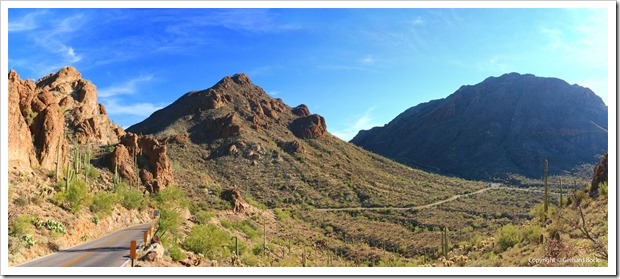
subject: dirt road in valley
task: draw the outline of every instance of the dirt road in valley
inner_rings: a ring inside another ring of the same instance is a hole
[[[425,209],[439,205],[445,203],[456,200],[460,198],[479,194],[493,189],[498,190],[510,190],[532,192],[540,193],[544,193],[544,190],[524,188],[501,186],[501,184],[495,183],[491,183],[491,186],[472,192],[466,194],[462,194],[456,195],[446,199],[428,204],[418,206],[406,207],[360,207],[338,208],[315,208],[315,210],[322,211],[348,211],[371,210],[396,210],[400,211],[413,210],[418,210]],[[558,195],[560,194],[549,191],[549,195]]]

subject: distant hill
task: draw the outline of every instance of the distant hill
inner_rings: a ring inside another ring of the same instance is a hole
[[[467,192],[484,187],[484,184],[439,176],[410,168],[369,152],[337,138],[328,133],[326,120],[319,115],[311,113],[305,105],[290,107],[281,100],[272,98],[261,88],[253,84],[245,74],[237,74],[224,78],[208,89],[186,93],[170,105],[154,113],[143,121],[128,128],[128,132],[153,135],[161,141],[167,143],[167,152],[173,162],[175,180],[197,203],[212,199],[206,193],[219,191],[237,186],[243,195],[249,195],[270,207],[304,203],[319,207],[332,207],[386,205],[391,206],[421,204],[431,199],[447,198],[455,193]]]
[[[559,174],[583,164],[595,164],[608,147],[608,108],[600,98],[589,89],[576,85],[571,85],[560,79],[539,77],[529,74],[510,73],[497,77],[489,77],[479,84],[463,86],[446,98],[427,102],[408,109],[384,126],[361,131],[350,142],[365,149],[406,164],[440,173],[472,179],[502,178],[511,173],[533,178],[542,178],[542,166],[545,159],[549,159],[550,173]]]

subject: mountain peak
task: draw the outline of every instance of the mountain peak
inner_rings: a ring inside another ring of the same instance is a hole
[[[540,174],[539,167],[545,158],[553,163],[552,173],[569,171],[580,165],[590,163],[607,149],[607,107],[598,96],[586,88],[569,84],[559,78],[539,77],[529,74],[509,73],[496,77],[490,77],[475,85],[463,86],[445,99],[428,102],[409,109],[384,126],[359,133],[351,142],[369,150],[407,164],[461,177],[479,179],[504,176],[510,173],[520,174],[529,177],[536,177]]]
[[[213,88],[218,88],[220,87],[229,88],[234,85],[245,86],[249,85],[253,85],[249,77],[244,73],[238,73],[231,76],[226,76],[219,81]]]

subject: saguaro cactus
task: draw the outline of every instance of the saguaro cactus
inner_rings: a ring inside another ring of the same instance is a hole
[[[447,257],[448,249],[448,239],[447,234],[448,230],[447,227],[444,227],[441,231],[442,234],[441,239],[441,254],[445,257]]]
[[[543,206],[544,212],[544,222],[546,222],[547,216],[549,199],[548,196],[548,187],[547,183],[548,173],[548,160],[545,160],[544,169],[544,208]]]
[[[560,196],[559,207],[562,208],[563,206],[563,193],[562,178],[559,179],[560,187]]]

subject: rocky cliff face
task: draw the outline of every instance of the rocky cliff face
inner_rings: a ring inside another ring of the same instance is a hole
[[[72,159],[69,150],[77,145],[105,146],[118,145],[111,157],[118,159],[111,165],[113,170],[118,160],[121,170],[121,174],[127,178],[135,178],[137,172],[142,171],[147,178],[150,173],[153,178],[142,180],[143,184],[152,191],[172,183],[172,172],[166,154],[166,147],[153,139],[131,135],[126,135],[124,130],[109,120],[105,107],[97,102],[97,87],[85,78],[73,67],[64,67],[59,72],[48,75],[35,82],[21,79],[15,71],[11,70],[8,77],[9,83],[9,165],[13,170],[25,172],[34,167],[44,170],[55,171],[58,163],[60,169]],[[131,159],[130,151],[145,157],[146,163],[139,165],[140,169],[131,169],[133,165],[127,164],[127,158]],[[127,138],[135,138],[135,144],[127,143]]]
[[[407,110],[384,126],[360,132],[351,142],[366,149],[407,164],[436,172],[474,179],[500,178],[512,172],[536,179],[541,177],[541,167],[545,159],[549,160],[551,173],[558,174],[585,163],[595,163],[598,157],[607,150],[607,106],[591,90],[556,79],[511,73],[496,77],[491,77],[476,85],[462,87],[447,98],[418,105]]]
[[[80,73],[74,67],[65,67],[58,72],[42,78],[35,83],[29,80],[23,81],[15,71],[9,72],[9,93],[11,116],[10,143],[11,149],[10,160],[18,167],[23,169],[36,165],[40,168],[50,170],[55,169],[57,161],[64,165],[67,155],[67,145],[74,140],[79,144],[91,143],[97,145],[104,145],[113,143],[118,141],[118,137],[124,133],[122,129],[109,121],[103,105],[97,103],[97,94],[96,87],[90,82],[82,78]]]

